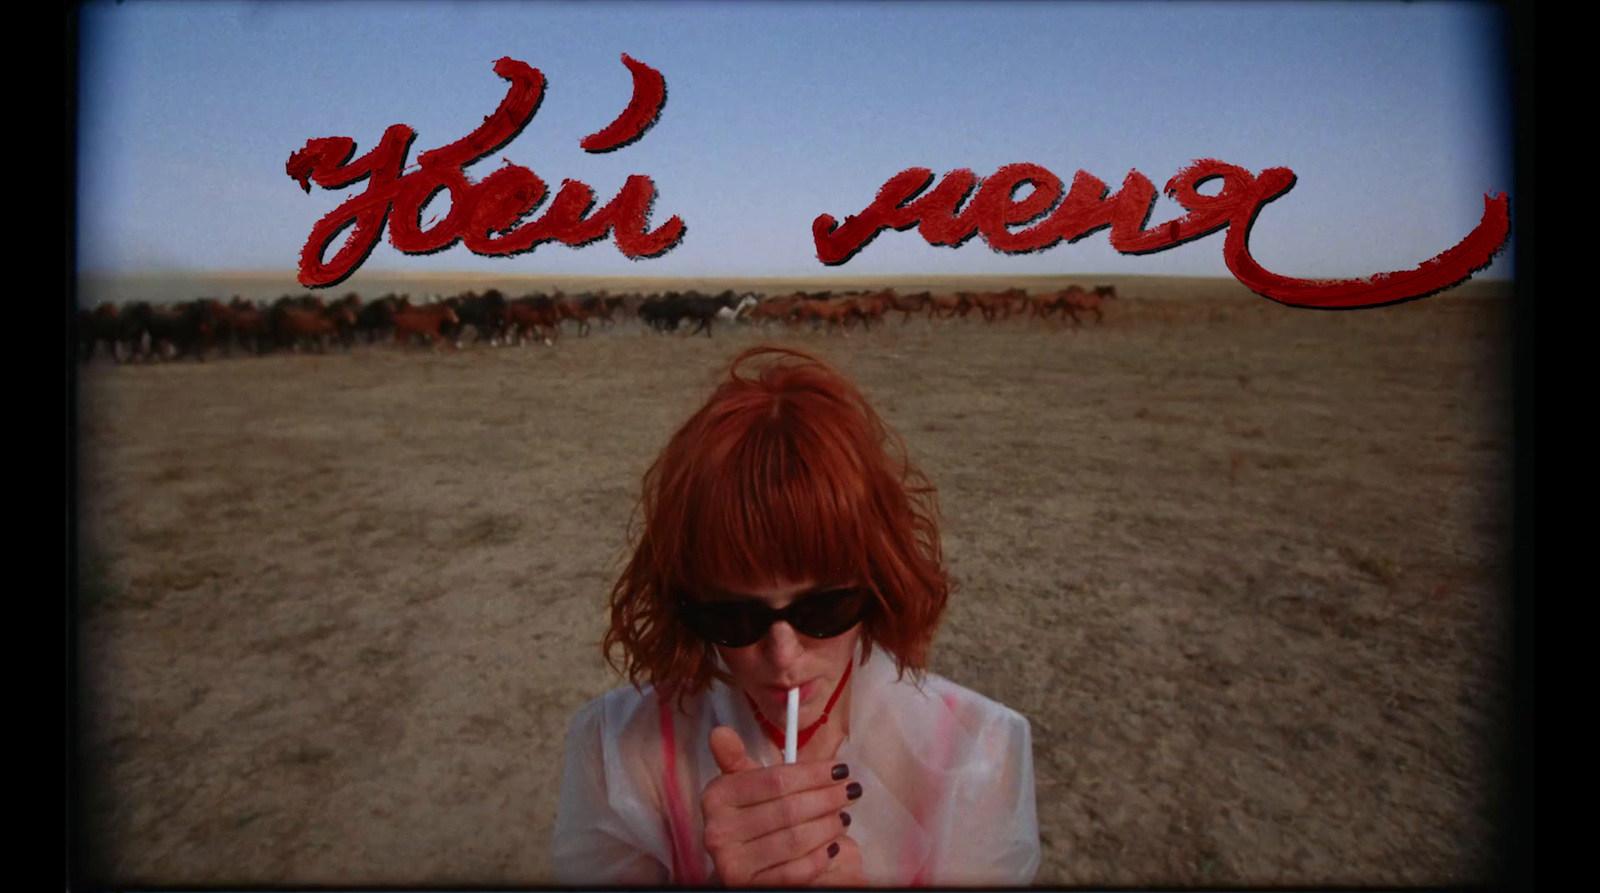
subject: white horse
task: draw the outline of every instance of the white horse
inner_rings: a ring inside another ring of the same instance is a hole
[[[718,321],[729,324],[736,322],[745,322],[749,311],[759,303],[759,298],[753,293],[746,293],[733,308],[725,306],[718,310],[716,317]]]

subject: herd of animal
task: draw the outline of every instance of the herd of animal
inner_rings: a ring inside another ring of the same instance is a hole
[[[470,328],[475,340],[493,344],[554,344],[570,321],[579,336],[588,335],[594,325],[606,327],[637,318],[649,332],[711,335],[716,324],[766,327],[776,325],[848,334],[851,329],[868,330],[898,313],[903,324],[918,316],[933,320],[980,318],[988,323],[1020,318],[1082,325],[1087,318],[1103,323],[1103,302],[1116,297],[1114,286],[1098,286],[1091,290],[1071,285],[1059,291],[1034,296],[1019,288],[997,293],[899,294],[894,291],[801,293],[764,299],[754,293],[706,295],[695,292],[629,296],[537,294],[511,300],[497,290],[413,302],[406,296],[390,294],[367,302],[352,293],[330,303],[317,296],[283,297],[268,305],[235,298],[228,304],[212,297],[158,307],[144,301],[125,306],[107,303],[78,313],[77,332],[81,360],[89,362],[102,344],[117,363],[191,357],[201,362],[211,353],[323,350],[388,341],[400,346],[452,344],[460,349]]]

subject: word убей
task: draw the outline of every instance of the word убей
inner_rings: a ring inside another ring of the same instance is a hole
[[[310,180],[327,189],[338,189],[370,177],[366,191],[340,204],[314,226],[300,257],[299,283],[308,287],[330,287],[344,280],[369,256],[388,221],[394,248],[407,254],[429,254],[451,247],[458,239],[475,254],[504,257],[532,250],[538,244],[557,240],[576,248],[614,235],[617,247],[630,258],[658,257],[680,244],[686,226],[676,215],[654,231],[646,229],[656,190],[648,176],[631,175],[611,202],[591,215],[594,190],[577,180],[566,180],[542,217],[511,230],[516,223],[544,202],[549,188],[532,170],[509,162],[477,183],[472,182],[461,169],[508,144],[528,125],[543,98],[545,79],[539,71],[508,57],[495,62],[494,72],[512,83],[507,96],[483,125],[459,141],[418,155],[418,169],[401,175],[416,131],[402,123],[389,127],[376,148],[352,161],[356,143],[348,137],[313,138],[287,160],[286,172],[310,192]],[[635,143],[658,119],[667,94],[661,74],[624,54],[622,59],[634,76],[634,95],[628,107],[611,125],[580,141],[583,149],[600,154]],[[425,231],[419,222],[422,209],[441,189],[449,191],[450,210],[445,219]],[[355,226],[345,245],[325,264],[322,258],[327,246],[347,227]]]
[[[1420,298],[1457,284],[1489,264],[1510,233],[1508,196],[1485,196],[1485,212],[1479,224],[1462,242],[1412,270],[1344,280],[1299,280],[1271,273],[1254,261],[1247,248],[1248,233],[1261,207],[1291,190],[1297,178],[1289,168],[1269,168],[1257,176],[1240,167],[1207,158],[1184,167],[1166,184],[1165,191],[1190,213],[1146,230],[1156,197],[1154,185],[1135,169],[1113,197],[1101,180],[1079,170],[1063,200],[1062,180],[1044,167],[1027,163],[1006,165],[980,183],[970,169],[951,171],[930,193],[920,195],[935,179],[932,170],[912,167],[890,178],[866,210],[839,223],[826,213],[814,219],[813,234],[819,260],[828,265],[843,265],[885,229],[903,231],[914,226],[930,245],[957,247],[979,233],[992,249],[1005,253],[1027,253],[1047,249],[1063,239],[1072,242],[1109,225],[1111,246],[1122,254],[1152,254],[1228,227],[1223,256],[1233,276],[1256,293],[1291,306],[1319,308],[1371,307]],[[1215,177],[1223,181],[1218,195],[1203,195],[1196,188]],[[1024,183],[1034,187],[1023,199],[1012,198]],[[976,188],[977,192],[963,209],[956,210]],[[1016,232],[1009,227],[1034,223]]]

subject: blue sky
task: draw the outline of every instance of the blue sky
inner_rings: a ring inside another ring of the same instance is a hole
[[[1029,256],[998,255],[976,238],[959,249],[929,247],[914,231],[884,233],[842,268],[818,262],[810,222],[824,212],[841,219],[866,207],[888,177],[908,167],[971,168],[981,177],[1010,162],[1038,163],[1068,182],[1079,168],[1115,187],[1135,168],[1159,186],[1189,161],[1210,156],[1252,170],[1285,165],[1299,176],[1294,190],[1266,207],[1252,231],[1251,252],[1270,271],[1294,277],[1350,277],[1411,268],[1463,240],[1482,216],[1484,194],[1512,190],[1510,78],[1497,51],[1503,22],[1498,7],[1463,3],[714,3],[136,2],[82,6],[78,240],[81,271],[292,270],[313,225],[352,192],[314,188],[309,196],[283,170],[287,158],[313,137],[350,136],[364,153],[396,122],[419,132],[410,156],[463,137],[503,100],[508,84],[492,72],[494,59],[509,55],[542,71],[548,82],[539,113],[516,140],[466,171],[480,179],[507,159],[530,168],[553,187],[578,178],[606,203],[632,173],[652,176],[658,191],[652,225],[678,214],[689,226],[682,244],[661,258],[630,262],[609,240],[578,249],[550,243],[515,258],[481,258],[461,246],[423,257],[401,255],[385,240],[360,269],[578,275],[735,276],[1123,273],[1226,276],[1221,233],[1150,256],[1119,256],[1103,232]],[[578,140],[613,121],[633,90],[623,52],[662,72],[670,94],[660,121],[637,144],[601,156],[583,152]],[[1511,245],[1481,277],[1511,278]],[[1183,213],[1163,197],[1151,221]],[[437,198],[422,219],[446,210]]]

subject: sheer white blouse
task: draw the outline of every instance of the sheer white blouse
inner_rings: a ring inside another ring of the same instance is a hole
[[[847,832],[861,849],[864,873],[871,884],[893,886],[1030,884],[1040,862],[1030,725],[1020,713],[935,675],[926,675],[920,689],[908,678],[897,681],[893,659],[878,652],[853,672],[849,730],[833,762],[845,762],[865,793],[848,807],[853,820]],[[564,775],[554,837],[553,863],[557,883],[571,885],[718,885],[712,860],[704,848],[700,793],[720,773],[709,749],[710,732],[719,724],[738,731],[751,758],[767,766],[783,762],[780,751],[762,734],[744,697],[718,682],[707,693],[683,700],[683,712],[664,708],[652,687],[616,689],[586,704],[573,719],[567,741]]]

